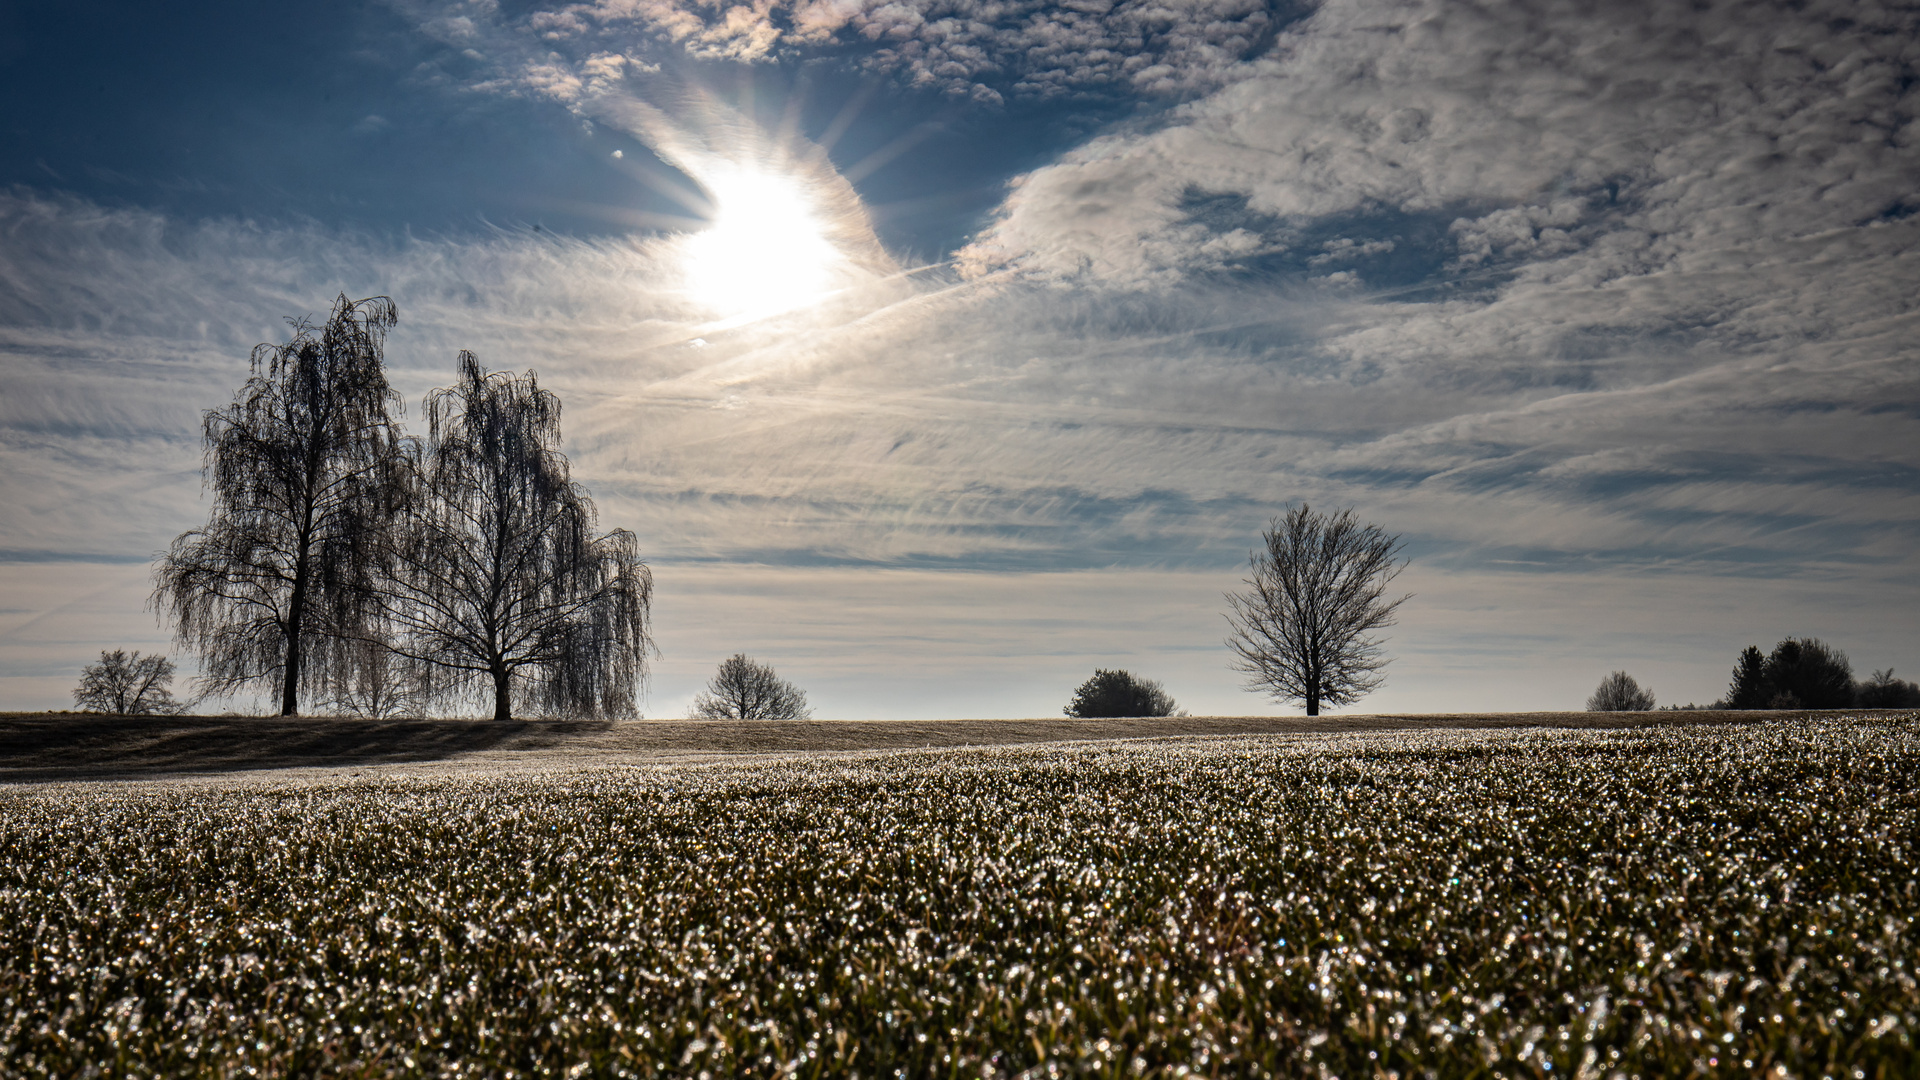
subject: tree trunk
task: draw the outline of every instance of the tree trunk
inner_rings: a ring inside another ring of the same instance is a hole
[[[1308,688],[1306,699],[1306,715],[1310,717],[1318,716],[1320,711],[1320,693],[1317,685],[1313,685]]]
[[[495,698],[494,721],[511,721],[510,672],[503,666],[495,668],[492,672],[495,690]]]
[[[302,654],[301,626],[304,620],[306,580],[303,567],[297,574],[290,602],[281,700],[280,716],[297,716],[297,690],[301,674]]]

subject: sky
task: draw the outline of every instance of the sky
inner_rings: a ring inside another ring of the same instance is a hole
[[[342,296],[390,295],[400,311],[386,360],[411,422],[465,347],[494,369],[531,370],[564,401],[565,448],[605,527],[633,530],[655,575],[657,647],[643,713],[678,717],[724,657],[745,651],[801,685],[821,718],[1054,716],[1097,666],[1153,677],[1195,715],[1297,712],[1241,685],[1222,616],[1266,524],[1290,505],[1350,509],[1405,541],[1407,601],[1386,637],[1387,683],[1346,712],[1575,710],[1608,671],[1627,669],[1664,704],[1715,699],[1743,646],[1814,635],[1847,652],[1857,673],[1920,671],[1920,10],[1868,2],[1639,3],[1110,0],[594,0],[152,5],[84,1],[0,6],[0,472],[0,709],[68,708],[80,667],[111,647],[166,651],[193,668],[148,604],[153,555],[206,519],[199,422],[245,381],[249,351]]]

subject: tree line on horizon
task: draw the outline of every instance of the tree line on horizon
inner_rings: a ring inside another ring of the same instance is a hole
[[[1846,653],[1814,637],[1789,637],[1779,641],[1769,654],[1748,645],[1737,658],[1726,695],[1708,705],[1669,705],[1662,708],[1672,711],[1715,710],[1772,710],[1874,708],[1920,708],[1920,686],[1895,676],[1892,668],[1873,671],[1867,680],[1856,680]],[[1588,711],[1647,711],[1656,708],[1652,689],[1643,687],[1624,670],[1610,673],[1585,703]]]

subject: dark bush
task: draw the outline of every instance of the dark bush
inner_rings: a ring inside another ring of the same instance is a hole
[[[1137,677],[1123,670],[1097,669],[1095,675],[1078,688],[1071,703],[1063,710],[1066,716],[1078,718],[1100,718],[1166,716],[1175,714],[1176,704],[1157,681]]]
[[[1789,638],[1778,643],[1765,662],[1764,680],[1769,696],[1766,708],[1838,709],[1851,707],[1854,701],[1854,686],[1850,662],[1844,653],[1814,638]]]

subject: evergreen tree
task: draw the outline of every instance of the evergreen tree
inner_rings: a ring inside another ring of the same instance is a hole
[[[1766,684],[1765,669],[1766,657],[1756,646],[1748,646],[1740,655],[1733,671],[1725,706],[1730,709],[1745,710],[1766,708],[1771,695]]]
[[[1844,653],[1815,638],[1787,638],[1778,643],[1764,664],[1764,683],[1770,694],[1768,708],[1838,709],[1852,707],[1855,692],[1850,662]]]

